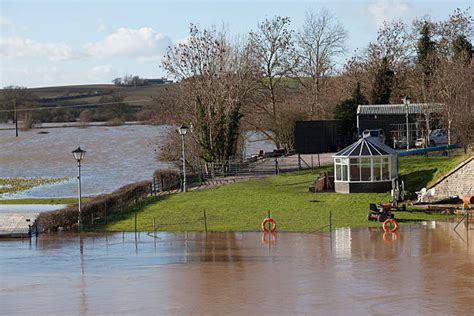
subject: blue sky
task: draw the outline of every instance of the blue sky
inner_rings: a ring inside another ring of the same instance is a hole
[[[292,28],[299,29],[308,10],[316,11],[325,8],[335,15],[348,31],[347,58],[357,48],[363,49],[369,42],[375,39],[378,26],[385,20],[401,19],[408,22],[417,17],[430,16],[433,20],[444,19],[457,7],[465,9],[473,2],[469,1],[428,1],[424,0],[412,1],[397,0],[361,1],[272,1],[268,0],[238,1],[173,1],[147,0],[129,1],[111,0],[93,1],[88,0],[76,1],[0,1],[0,86],[17,85],[31,87],[96,83],[110,83],[113,78],[128,74],[135,74],[148,79],[167,75],[158,66],[167,46],[186,39],[189,22],[204,27],[225,26],[231,35],[245,35],[264,19],[276,15],[289,16],[292,20]]]

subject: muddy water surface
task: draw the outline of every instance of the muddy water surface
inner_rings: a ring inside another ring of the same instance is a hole
[[[237,314],[328,314],[345,315],[387,314],[404,315],[422,314],[439,315],[452,314],[467,315],[473,311],[474,265],[473,231],[469,234],[463,226],[458,234],[452,232],[453,223],[434,224],[402,227],[398,235],[384,239],[380,229],[340,229],[330,234],[313,234],[279,233],[274,241],[268,235],[265,244],[260,233],[214,233],[206,235],[199,233],[159,233],[156,239],[146,234],[120,233],[104,235],[42,235],[30,242],[17,240],[0,242],[0,302],[3,314],[210,314],[214,315]]]
[[[88,151],[82,165],[82,192],[85,196],[111,192],[124,185],[143,180],[149,180],[155,170],[173,168],[174,166],[160,160],[160,149],[165,143],[167,133],[174,132],[174,128],[166,125],[156,126],[144,125],[104,126],[93,126],[85,128],[70,127],[64,128],[54,124],[44,124],[46,128],[21,131],[17,139],[13,130],[0,130],[0,177],[52,177],[59,178],[64,177],[68,180],[56,184],[40,186],[9,196],[5,198],[77,197],[77,186],[76,182],[77,166],[70,152],[79,146]],[[261,149],[268,151],[273,149],[273,145],[267,141],[263,140],[261,134],[248,132],[245,147],[246,155],[256,154]]]

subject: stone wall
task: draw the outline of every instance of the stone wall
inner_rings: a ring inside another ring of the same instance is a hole
[[[435,188],[435,195],[437,199],[443,199],[452,196],[456,196],[463,197],[469,194],[474,195],[474,157],[470,157],[445,176],[432,186],[432,188]]]

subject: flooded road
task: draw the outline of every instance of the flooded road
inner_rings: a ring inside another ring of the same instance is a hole
[[[13,240],[0,242],[0,303],[3,315],[24,314],[202,314],[216,315],[237,314],[333,314],[340,315],[395,314],[466,315],[473,312],[474,266],[474,229],[470,233],[462,226],[458,234],[452,232],[453,223],[435,223],[426,225],[404,226],[396,237],[384,238],[380,229],[340,229],[330,234],[278,233],[274,241],[269,235],[264,241],[260,233],[212,233],[207,235],[200,233],[159,233],[156,238],[146,234],[120,233],[106,235],[40,235],[37,240],[27,241]]]
[[[70,152],[79,146],[87,151],[85,159],[82,164],[82,194],[88,196],[111,192],[127,184],[144,180],[150,180],[155,170],[174,168],[172,164],[160,160],[159,156],[161,147],[165,144],[167,134],[174,131],[173,127],[168,125],[159,125],[90,126],[86,128],[70,127],[59,127],[61,123],[45,125],[45,128],[21,131],[17,139],[13,130],[0,130],[0,177],[50,177],[57,178],[66,177],[66,181],[49,185],[38,186],[12,195],[5,195],[4,198],[39,198],[72,197],[77,196],[77,164]],[[245,145],[246,155],[256,154],[259,149],[272,150],[273,146],[270,142],[263,140],[259,133],[247,132]]]

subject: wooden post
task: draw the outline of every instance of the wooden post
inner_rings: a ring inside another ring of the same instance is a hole
[[[203,211],[204,217],[205,229],[206,235],[208,232],[207,221],[207,217],[206,210]]]
[[[332,212],[330,209],[329,216],[329,224],[330,232],[332,232]]]
[[[135,234],[137,231],[137,213],[135,210],[134,218],[134,222]]]
[[[298,155],[298,170],[301,170],[302,166],[301,168],[301,156],[299,152]]]

